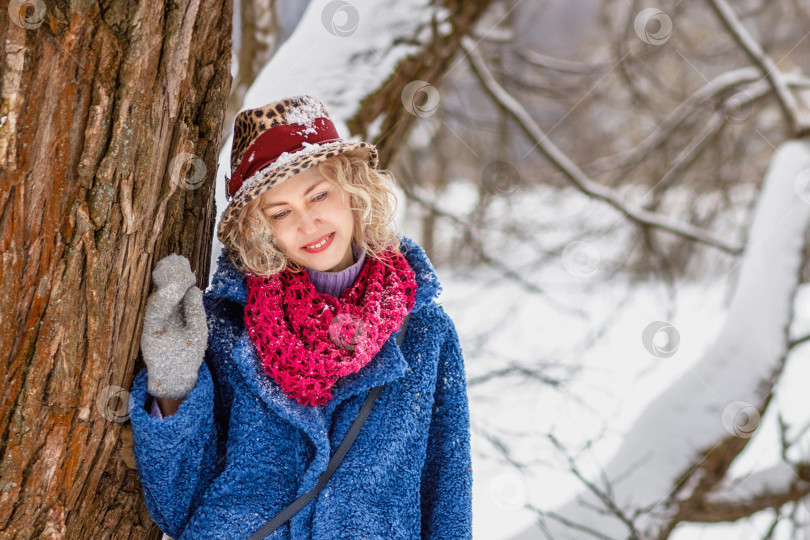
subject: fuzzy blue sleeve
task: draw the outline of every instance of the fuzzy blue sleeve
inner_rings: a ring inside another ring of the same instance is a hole
[[[457,333],[452,321],[445,315],[448,328],[448,336],[441,347],[437,370],[437,378],[432,415],[428,438],[426,461],[421,476],[421,500],[422,528],[421,535],[423,539],[451,539],[456,540],[472,538],[472,478],[469,411],[465,367]]]
[[[210,355],[206,350],[206,360],[200,366],[197,384],[180,405],[176,414],[161,419],[151,415],[145,408],[149,396],[147,392],[147,369],[142,369],[136,376],[132,385],[130,417],[133,434],[135,459],[147,509],[162,531],[172,538],[179,538],[193,512],[202,501],[203,494],[212,481],[224,468],[227,429],[215,416],[215,385],[209,365]]]

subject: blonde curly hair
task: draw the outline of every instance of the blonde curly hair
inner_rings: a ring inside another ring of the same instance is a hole
[[[383,252],[389,250],[400,251],[400,241],[396,234],[395,216],[397,207],[397,198],[393,188],[397,181],[391,171],[370,168],[366,158],[348,152],[338,154],[312,167],[318,167],[323,177],[344,192],[349,195],[349,202],[354,218],[353,241],[366,251],[366,256],[380,259]],[[228,257],[241,272],[249,271],[258,276],[270,276],[288,269],[296,273],[303,270],[303,266],[291,259],[279,249],[274,240],[272,222],[259,208],[261,196],[257,196],[245,205],[235,220],[231,230]]]

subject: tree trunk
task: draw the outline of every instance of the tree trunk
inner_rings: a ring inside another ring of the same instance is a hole
[[[245,95],[258,74],[271,58],[278,48],[280,39],[280,28],[277,13],[276,0],[242,0],[237,6],[240,12],[239,20],[241,24],[240,32],[241,40],[235,45],[237,53],[234,59],[237,68],[226,112],[223,129],[223,141],[227,139],[233,129],[234,119],[243,106]]]
[[[160,538],[160,532],[147,513],[128,441],[128,392],[133,376],[143,365],[138,355],[142,316],[154,263],[172,251],[189,257],[201,288],[206,286],[215,214],[213,188],[223,117],[231,85],[231,1],[165,3],[156,1],[50,2],[33,1],[20,9],[16,0],[9,16],[0,18],[3,52],[0,112],[0,224],[2,249],[0,311],[0,350],[4,384],[0,406],[0,535],[4,538]]]
[[[353,134],[359,134],[365,139],[369,127],[378,116],[385,115],[379,132],[383,134],[378,140],[373,141],[378,148],[381,166],[385,168],[394,157],[398,147],[406,140],[416,116],[410,113],[402,105],[403,89],[408,82],[421,80],[426,81],[438,87],[445,74],[461,60],[458,56],[461,39],[471,33],[476,24],[489,7],[493,0],[480,0],[473,2],[458,0],[447,0],[435,3],[442,5],[449,13],[447,20],[452,23],[452,32],[444,36],[435,31],[432,41],[422,50],[397,66],[395,76],[385,81],[378,91],[368,97],[359,107],[358,114],[346,123]]]

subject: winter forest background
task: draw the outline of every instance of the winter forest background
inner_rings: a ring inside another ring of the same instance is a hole
[[[528,540],[537,538],[810,539],[810,398],[810,356],[801,339],[810,331],[806,261],[810,192],[810,146],[795,141],[810,127],[810,4],[796,2],[525,1],[495,2],[478,24],[442,83],[418,82],[415,90],[403,91],[403,105],[419,118],[391,167],[402,183],[400,230],[422,243],[443,278],[443,302],[459,328],[466,360],[472,416],[475,538]],[[370,4],[349,3],[336,25],[353,28],[347,37],[320,43],[323,3],[301,14],[302,3],[278,2],[282,41],[245,96],[244,106],[256,106],[274,96],[310,92],[336,105],[362,101],[367,78],[390,76],[384,66],[396,66],[396,52],[383,49],[356,66],[340,48],[362,49],[419,12],[419,2],[398,2],[376,12]]]
[[[471,28],[459,27],[448,2],[421,0],[234,0],[230,92],[219,100],[226,110],[219,147],[194,153],[194,174],[181,182],[187,202],[213,184],[217,215],[225,206],[224,183],[230,156],[232,120],[238,111],[296,94],[313,94],[325,102],[343,137],[379,142],[399,183],[398,230],[424,246],[444,286],[440,300],[457,325],[466,364],[472,423],[474,538],[485,540],[582,539],[810,539],[810,261],[810,4],[805,0],[661,0],[488,0]],[[70,506],[54,499],[40,516],[39,501],[24,512],[19,501],[54,488],[71,452],[41,452],[64,443],[57,429],[27,447],[18,410],[26,404],[18,363],[6,364],[0,455],[0,528],[47,531],[39,537],[63,538]],[[15,102],[23,60],[7,44],[20,25],[11,8],[26,2],[12,1],[3,27],[5,37],[0,143],[3,168],[14,161]],[[126,199],[99,191],[90,196],[87,223],[99,224],[98,208],[120,208],[124,232],[138,230],[138,211],[159,206],[159,218],[198,212],[157,187],[147,205]],[[3,209],[3,294],[0,323],[28,337],[20,318],[6,320],[12,296],[18,253]],[[465,33],[437,81],[410,77],[431,62],[425,46],[462,29]],[[49,369],[70,375],[70,363],[57,363],[62,336],[54,329],[55,341],[21,340],[54,360],[39,372],[50,390],[34,404],[58,402]],[[29,2],[54,34],[77,7]],[[137,501],[131,471],[94,476],[104,490],[122,489]],[[83,54],[64,41],[48,40],[62,70]],[[212,276],[221,246],[214,236],[212,247],[196,250],[201,267]],[[166,110],[179,111],[177,96],[188,90],[167,71]],[[126,430],[105,440],[106,457],[126,454]],[[18,339],[1,338],[0,347],[11,359],[26,358]],[[0,209],[12,206],[15,183],[5,179]],[[379,88],[397,88],[394,102],[381,103]],[[98,174],[130,178],[103,161]],[[135,78],[149,68],[134,61],[124,69]],[[29,454],[25,475],[7,464]],[[176,225],[176,238],[205,235]],[[138,276],[146,276],[151,259],[138,259]],[[141,284],[129,299],[135,305],[147,295]],[[201,161],[219,163],[214,180]],[[108,386],[115,379],[103,370],[94,373]],[[41,480],[29,492],[22,478]],[[125,327],[138,328],[134,309]],[[181,54],[178,44],[161,54]],[[144,48],[144,63],[157,52]],[[113,27],[118,13],[104,17]],[[128,513],[146,512],[136,504]]]

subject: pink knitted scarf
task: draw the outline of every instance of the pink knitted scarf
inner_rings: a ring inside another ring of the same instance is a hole
[[[332,388],[339,378],[357,372],[373,358],[392,333],[399,329],[406,315],[414,305],[417,286],[414,272],[400,251],[385,251],[381,260],[371,257],[366,258],[355,282],[344,290],[339,298],[317,292],[306,271],[293,272],[288,269],[269,277],[263,277],[247,272],[247,302],[244,313],[244,319],[249,335],[257,350],[265,372],[276,380],[286,395],[301,404],[320,407],[332,398]]]

